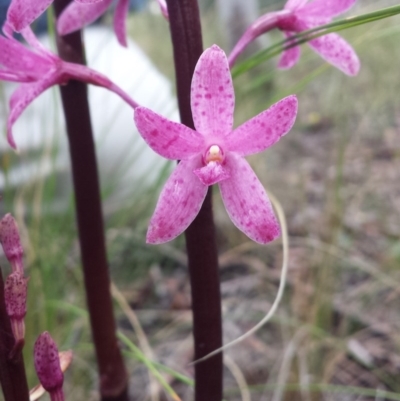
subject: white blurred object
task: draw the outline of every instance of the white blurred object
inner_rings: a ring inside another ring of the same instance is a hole
[[[89,85],[89,101],[101,181],[103,190],[112,185],[112,195],[113,205],[117,207],[116,201],[126,200],[130,193],[148,187],[154,183],[166,166],[166,161],[147,146],[138,133],[134,124],[132,108],[114,94],[102,88]],[[7,172],[7,186],[16,187],[29,183],[57,171],[57,177],[67,177],[63,183],[63,195],[71,193],[69,157],[65,125],[58,88],[54,88],[45,92],[29,106],[14,125],[13,133],[19,150],[19,163]],[[145,106],[172,120],[178,120],[178,112],[170,81],[160,73],[136,44],[129,40],[127,50],[118,44],[113,32],[106,27],[94,26],[86,29],[84,34],[87,62],[90,67],[106,75],[141,105]],[[3,134],[0,139],[0,153],[12,152]],[[4,82],[5,98],[9,98],[16,85]],[[4,172],[0,170],[0,190],[5,189],[6,179]],[[0,108],[0,124],[5,127],[6,111]],[[49,37],[42,37],[41,40],[47,47],[51,47]]]

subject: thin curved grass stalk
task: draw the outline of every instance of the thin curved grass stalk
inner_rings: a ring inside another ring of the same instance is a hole
[[[271,401],[282,401],[285,391],[284,386],[288,379],[290,375],[290,369],[297,350],[301,342],[307,333],[307,328],[300,328],[295,334],[292,339],[286,347],[282,360],[281,368],[280,368],[277,381],[278,385],[274,392],[273,396]]]
[[[201,358],[195,361],[190,365],[193,365],[205,360],[241,342],[256,332],[270,320],[274,315],[279,305],[283,295],[286,283],[289,254],[289,237],[285,214],[283,209],[279,201],[272,193],[268,192],[271,202],[276,210],[278,219],[281,227],[282,236],[283,260],[280,281],[277,295],[269,311],[266,315],[260,322],[247,332],[231,342]]]
[[[244,376],[242,372],[239,367],[233,359],[227,355],[224,355],[224,363],[225,365],[229,370],[236,381],[238,385],[241,394],[242,400],[243,401],[251,401],[251,396],[248,385]]]
[[[165,379],[156,368],[153,362],[148,359],[133,342],[130,341],[128,337],[123,334],[122,332],[118,331],[117,336],[129,349],[134,355],[138,359],[144,364],[159,382],[162,386],[168,395],[175,401],[181,401],[181,399],[167,382]]]
[[[312,393],[321,393],[339,394],[371,397],[375,397],[377,390],[375,389],[358,387],[354,386],[347,386],[335,385],[323,383],[311,383],[309,386],[309,391]],[[384,390],[380,390],[380,395],[387,400],[396,401],[400,401],[400,394],[393,392]],[[273,390],[280,386],[276,383],[272,383],[270,384],[266,384],[254,386],[249,387],[252,390]],[[282,387],[283,391],[301,391],[301,383],[288,383]]]
[[[111,293],[114,299],[115,299],[127,318],[131,325],[139,341],[140,347],[141,347],[146,358],[150,360],[154,359],[154,354],[152,350],[146,335],[135,312],[133,310],[129,305],[126,299],[115,284],[111,281]],[[148,369],[150,385],[150,396],[153,401],[159,401],[158,391],[159,393],[159,387],[155,377],[149,369]]]

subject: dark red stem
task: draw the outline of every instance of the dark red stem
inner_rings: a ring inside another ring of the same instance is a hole
[[[13,359],[10,359],[10,354],[14,347],[15,340],[13,335],[9,318],[6,311],[4,295],[4,283],[1,269],[0,271],[0,382],[5,401],[29,401],[29,393],[22,353],[19,352]]]
[[[195,348],[195,360],[203,357],[212,351],[222,346],[221,300],[219,279],[218,258],[212,208],[212,193],[211,187],[197,217],[185,232],[187,247],[192,295],[193,325]],[[179,109],[182,123],[189,127],[194,128],[190,103],[190,87],[195,66],[203,50],[200,19],[197,0],[167,0],[171,34],[173,45],[177,87]],[[195,365],[195,401],[222,401],[222,376],[223,368],[222,353],[205,361]]]
[[[96,157],[87,96],[87,87],[84,83],[72,80],[66,85],[60,87],[68,134],[75,198],[77,220],[86,295],[93,338],[100,376],[100,391],[102,401],[128,401],[127,388],[127,375],[116,337],[116,328],[110,291],[110,283],[105,245],[103,220]],[[84,64],[84,55],[81,38],[81,31],[62,37],[57,37],[57,46],[60,57],[66,61]],[[57,0],[54,3],[55,11],[57,18],[71,0]]]

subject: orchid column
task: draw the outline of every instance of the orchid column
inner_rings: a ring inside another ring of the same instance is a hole
[[[100,379],[100,389],[102,401],[127,401],[127,376],[121,353],[118,347],[116,336],[116,327],[113,312],[110,291],[110,284],[105,246],[104,231],[96,157],[87,97],[87,88],[85,84],[80,82],[71,80],[67,85],[60,87],[67,128],[70,150],[80,244],[87,300],[93,337],[99,369]],[[57,37],[57,46],[61,57],[65,60],[83,64],[83,50],[80,31],[61,37]],[[54,5],[58,17],[71,0],[55,0]]]
[[[217,250],[215,236],[215,230],[212,211],[212,188],[210,187],[200,211],[196,218],[185,232],[187,245],[189,269],[192,293],[193,327],[195,350],[195,359],[199,359],[214,350],[222,346],[221,306]],[[202,52],[202,37],[198,5],[196,0],[167,0],[171,34],[173,45],[179,109],[182,123],[190,128],[194,128],[190,102],[191,82],[196,64]],[[195,366],[195,401],[222,401],[222,355],[221,353]]]

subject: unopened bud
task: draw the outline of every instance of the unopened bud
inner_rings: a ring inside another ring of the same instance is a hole
[[[48,332],[43,332],[38,338],[34,347],[34,365],[40,382],[45,390],[49,392],[52,401],[64,401],[64,397],[62,389],[63,381],[63,373],[61,369],[59,355],[57,346]]]
[[[21,244],[19,232],[17,224],[15,220],[11,214],[6,214],[0,221],[0,243],[2,244],[4,252],[7,258],[11,264],[13,272],[19,271],[23,273],[23,249]]]
[[[63,351],[59,352],[59,356],[60,364],[62,372],[65,372],[69,367],[71,363],[73,358],[73,354],[72,350],[67,350],[69,351]],[[30,401],[35,401],[42,397],[46,391],[45,390],[41,384],[39,384],[35,386],[35,387],[31,389],[29,394],[30,398]]]
[[[25,331],[24,318],[26,314],[27,285],[28,279],[24,277],[22,273],[17,271],[8,276],[6,280],[4,289],[6,309],[8,315],[10,319],[12,329],[16,343],[20,342],[24,340]]]

